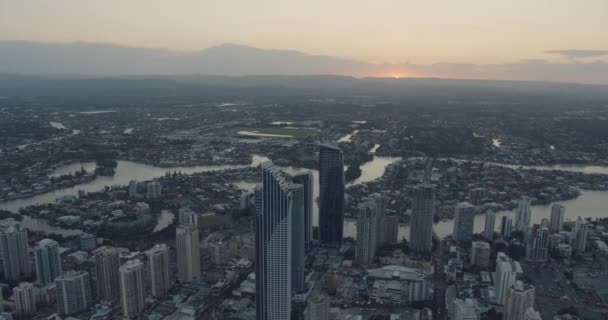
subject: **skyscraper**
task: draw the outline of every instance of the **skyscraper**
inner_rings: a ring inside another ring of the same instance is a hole
[[[313,238],[312,232],[313,228],[313,202],[314,204],[313,193],[314,177],[312,172],[306,171],[293,176],[293,183],[299,184],[303,186],[304,196],[304,238],[305,246],[306,250],[310,249]]]
[[[578,217],[574,227],[573,233],[574,241],[573,247],[573,251],[577,253],[581,253],[585,251],[588,234],[588,222]]]
[[[565,212],[565,207],[562,205],[558,204],[554,204],[551,209],[550,222],[549,226],[550,230],[551,233],[555,233],[561,231],[564,220]]]
[[[117,293],[120,289],[119,284],[119,275],[118,270],[120,266],[120,263],[118,251],[112,247],[105,246],[99,248],[94,251],[96,275],[96,282],[98,297],[101,300],[105,302],[112,302],[118,299]]]
[[[181,225],[176,228],[176,247],[178,271],[178,278],[180,282],[190,282],[194,280],[200,279],[201,274],[200,269],[200,248],[198,227],[193,225]]]
[[[498,304],[503,305],[507,300],[508,291],[511,287],[516,281],[518,274],[522,274],[522,270],[519,262],[514,261],[509,257],[502,252],[497,253],[496,266],[496,273],[495,290]]]
[[[129,197],[135,197],[137,194],[137,183],[139,183],[135,180],[130,180],[129,183],[128,187]]]
[[[410,235],[410,247],[414,252],[430,253],[432,248],[432,227],[434,215],[435,193],[434,187],[430,184],[424,183],[413,188],[411,222]]]
[[[312,295],[308,300],[307,307],[305,311],[305,320],[330,320],[330,301],[327,296],[321,293],[317,293]]]
[[[321,145],[319,151],[319,181],[320,185],[319,220],[319,227],[320,243],[323,245],[340,246],[343,235],[344,197],[345,185],[343,154],[338,147],[327,145]]]
[[[390,244],[395,244],[399,242],[399,219],[397,215],[395,214],[391,214],[393,215],[387,215],[386,217],[386,221],[385,225],[386,227],[385,231],[387,235],[387,243]]]
[[[547,228],[539,227],[533,228],[533,233],[530,238],[528,245],[526,247],[526,254],[527,260],[532,261],[546,261],[548,257],[549,241],[549,231]]]
[[[520,320],[525,319],[526,313],[529,308],[534,308],[535,289],[532,285],[527,285],[520,281],[516,281],[508,290],[506,301],[504,308],[504,320]]]
[[[378,220],[376,216],[377,212],[371,202],[368,202],[360,204],[357,225],[356,262],[359,265],[369,265],[374,259],[377,246],[377,242]]]
[[[382,194],[378,193],[374,193],[369,196],[367,201],[374,212],[375,222],[375,246],[378,250],[380,247],[388,242],[387,230],[386,221],[386,204],[385,199]]]
[[[56,289],[57,311],[59,315],[68,315],[81,312],[87,310],[92,304],[91,290],[89,273],[84,271],[76,271],[70,270],[55,279]]]
[[[500,232],[501,236],[507,240],[510,236],[512,232],[512,218],[507,216],[503,216],[501,221]]]
[[[280,170],[268,161],[262,165],[262,187],[256,190],[256,201],[255,228],[256,243],[255,247],[256,255],[255,263],[256,275],[256,315],[258,320],[270,320],[289,319],[291,315],[292,276],[292,216],[294,209],[294,194],[291,185]]]
[[[487,242],[483,241],[473,241],[472,243],[470,259],[471,260],[471,264],[477,267],[482,268],[486,268],[489,266],[490,258],[490,246]]]
[[[157,181],[153,181],[146,184],[146,197],[151,200],[153,199],[157,199],[161,198],[162,188],[160,182]]]
[[[144,265],[140,260],[130,260],[119,267],[120,287],[120,293],[122,313],[123,318],[136,318],[145,310],[145,302]]]
[[[461,202],[455,206],[454,223],[453,235],[455,240],[459,242],[468,242],[472,240],[474,222],[475,214],[475,207],[469,203],[465,202]]]
[[[59,250],[59,244],[55,241],[51,239],[43,239],[37,243],[34,249],[35,262],[37,282],[42,285],[46,285],[54,282],[55,278],[59,276],[62,272],[61,260]]]
[[[518,202],[518,206],[516,218],[516,230],[525,232],[530,224],[531,212],[530,205],[532,200],[527,196],[522,196]]]
[[[171,280],[169,272],[169,247],[164,244],[157,244],[146,252],[148,262],[148,266],[150,278],[151,295],[157,298],[162,298],[166,296],[171,286]]]
[[[495,222],[496,216],[494,212],[490,211],[487,211],[485,215],[485,220],[484,235],[487,240],[492,241],[493,239],[495,227]]]
[[[0,248],[4,273],[6,279],[8,280],[17,281],[23,278],[30,278],[32,270],[28,250],[28,239],[26,230],[20,230],[18,223],[7,227],[1,227],[0,232]]]
[[[37,312],[36,305],[36,299],[32,283],[22,282],[19,285],[13,288],[13,292],[15,304],[15,310],[18,316],[23,317],[27,317],[32,316]]]
[[[297,184],[289,184],[289,191],[292,197],[291,202],[291,216],[292,220],[291,224],[292,262],[291,264],[292,268],[291,272],[292,290],[294,292],[301,292],[304,288],[304,276],[305,253],[305,235],[304,237],[305,227],[304,200],[304,189],[303,185]]]

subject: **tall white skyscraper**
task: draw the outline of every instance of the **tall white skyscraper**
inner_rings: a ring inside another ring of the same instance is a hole
[[[0,250],[5,278],[8,280],[17,281],[23,278],[30,278],[32,271],[30,257],[28,251],[28,239],[26,230],[20,230],[18,223],[7,227],[0,227]]]
[[[519,262],[514,261],[502,252],[497,253],[496,268],[496,273],[495,290],[497,298],[497,303],[501,305],[505,304],[507,297],[509,288],[516,283],[517,275],[522,273],[522,269]]]
[[[525,232],[530,224],[531,212],[530,206],[531,204],[531,199],[527,196],[522,196],[518,202],[518,206],[516,220],[516,230]]]
[[[122,313],[123,318],[136,318],[144,311],[145,307],[145,295],[146,297],[144,281],[144,264],[139,260],[130,260],[119,267],[120,287],[120,293]]]
[[[503,320],[520,320],[525,319],[527,310],[534,307],[535,289],[532,285],[527,285],[520,281],[517,281],[508,289],[506,301],[504,308],[504,312]]]
[[[434,215],[435,195],[435,189],[430,183],[425,183],[414,187],[412,197],[412,206],[410,236],[410,247],[414,252],[430,253],[432,248],[432,236],[433,230],[432,228]]]
[[[37,279],[36,282],[42,285],[46,285],[54,282],[55,278],[59,276],[62,272],[61,260],[59,250],[59,244],[55,241],[51,239],[43,239],[37,243],[34,249],[35,265]]]
[[[176,247],[178,271],[178,278],[180,282],[190,282],[194,280],[200,279],[201,275],[200,268],[200,248],[198,227],[191,225],[181,225],[176,228]]]
[[[461,242],[468,242],[472,240],[473,231],[475,214],[475,207],[469,203],[465,202],[461,202],[455,206],[454,219],[454,223],[453,236],[456,241]]]
[[[118,270],[120,266],[119,254],[116,248],[105,246],[96,249],[93,253],[95,258],[96,282],[98,297],[101,300],[105,302],[112,302],[118,299],[117,293],[120,289],[119,284],[119,275]]]
[[[578,217],[574,227],[573,233],[574,241],[573,247],[573,251],[577,253],[581,253],[585,251],[588,234],[588,222]]]
[[[292,240],[292,217],[294,209],[294,195],[291,185],[280,170],[268,161],[262,165],[262,187],[256,193],[256,201],[257,205],[255,217],[256,257],[255,261],[256,277],[256,312],[258,320],[270,320],[289,319],[291,315],[292,276]],[[338,237],[332,238],[338,241]]]
[[[493,239],[495,227],[495,222],[496,216],[494,212],[490,211],[487,211],[485,215],[485,220],[484,235],[487,240],[492,241]]]
[[[27,317],[32,316],[37,312],[36,305],[36,299],[34,291],[33,283],[22,282],[17,286],[13,288],[13,292],[15,304],[15,310],[17,315],[21,317]]]
[[[59,315],[69,315],[87,310],[92,305],[91,288],[89,273],[84,271],[74,271],[70,270],[55,279],[56,289],[56,295],[57,311]]]
[[[464,300],[458,299],[454,300],[454,313],[453,320],[479,320],[481,317],[481,310],[476,299],[468,299],[468,298]]]
[[[508,239],[510,236],[512,232],[512,218],[507,216],[503,216],[501,221],[500,232],[500,233],[503,238]]]
[[[554,204],[551,209],[550,222],[549,228],[551,233],[556,233],[560,231],[561,231],[563,225],[565,213],[565,208],[563,205],[559,204]]]
[[[292,290],[294,292],[299,292],[303,290],[305,277],[304,271],[305,259],[305,235],[304,237],[305,227],[304,196],[305,195],[304,186],[299,184],[290,184],[288,188],[292,196],[291,203],[291,215],[292,221],[291,225],[292,249],[292,262],[291,264],[292,268],[291,272]]]
[[[356,263],[359,265],[369,265],[374,259],[377,246],[377,240],[378,220],[376,216],[376,211],[371,202],[366,202],[359,205],[359,214],[357,222],[357,230]]]
[[[313,228],[313,219],[314,195],[313,191],[314,179],[313,172],[308,171],[293,175],[293,181],[294,183],[302,185],[304,189],[304,234],[305,246],[306,250],[310,249],[312,244],[313,236],[312,232]]]
[[[548,257],[549,247],[549,230],[546,228],[538,227],[535,228],[533,233],[530,237],[529,243],[526,247],[526,254],[527,260],[532,261],[546,261]]]
[[[145,252],[148,260],[148,267],[150,279],[150,287],[152,296],[158,298],[162,298],[166,296],[171,286],[171,280],[169,270],[169,259],[170,261],[169,247],[164,244],[158,244]]]

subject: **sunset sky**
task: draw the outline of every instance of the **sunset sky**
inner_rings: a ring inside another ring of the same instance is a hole
[[[541,60],[566,63],[608,61],[608,57],[603,50],[608,50],[608,0],[512,0],[506,1],[484,0],[439,0],[421,1],[399,0],[318,0],[295,1],[275,0],[174,0],[0,0],[0,40],[26,40],[46,42],[103,42],[140,47],[163,48],[175,51],[194,51],[225,43],[235,43],[270,49],[292,49],[313,54],[334,56],[376,63],[417,64],[455,63],[478,64],[501,64],[532,60]],[[553,50],[580,50],[579,54],[569,51],[565,54],[547,53]]]

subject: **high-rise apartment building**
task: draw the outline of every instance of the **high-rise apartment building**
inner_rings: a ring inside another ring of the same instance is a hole
[[[494,236],[495,224],[496,215],[493,211],[489,211],[485,213],[485,219],[484,234],[485,238],[489,241],[492,241]]]
[[[423,253],[430,253],[432,248],[432,240],[435,197],[435,189],[430,183],[424,183],[413,188],[412,201],[411,226],[410,231],[410,247],[413,251]]]
[[[473,241],[472,243],[470,259],[471,261],[471,265],[475,266],[479,268],[488,268],[490,261],[490,255],[491,251],[489,243],[484,241]]]
[[[573,234],[574,241],[573,246],[573,251],[577,253],[581,253],[585,251],[588,234],[588,227],[589,225],[587,221],[578,217],[574,227]]]
[[[21,282],[19,285],[13,288],[13,292],[15,304],[15,308],[16,314],[20,317],[29,317],[35,315],[37,310],[36,305],[36,300],[33,283]]]
[[[522,196],[518,202],[518,206],[516,214],[516,219],[515,226],[517,231],[521,231],[525,232],[530,224],[531,212],[530,206],[531,204],[531,199],[527,196]]]
[[[455,206],[454,219],[454,223],[453,236],[455,241],[462,242],[468,242],[472,240],[474,223],[475,213],[475,207],[469,203],[465,202],[461,202]]]
[[[508,291],[515,283],[519,274],[522,274],[522,269],[519,262],[513,260],[502,252],[497,253],[496,266],[496,272],[495,291],[498,304],[503,305],[507,301]]]
[[[152,296],[158,298],[162,298],[166,296],[171,286],[171,279],[169,269],[170,252],[168,246],[164,244],[158,244],[146,251],[148,263],[148,270],[150,278],[150,288]]]
[[[255,250],[256,254],[255,262],[256,276],[256,314],[258,320],[270,320],[289,319],[291,315],[292,275],[292,265],[293,261],[292,252],[292,217],[295,205],[298,201],[293,200],[298,197],[294,192],[293,186],[281,171],[271,163],[267,162],[262,165],[262,185],[256,192],[255,234],[256,240]]]
[[[299,173],[293,176],[293,181],[295,184],[299,184],[303,186],[304,196],[304,238],[305,246],[306,250],[310,250],[313,238],[313,217],[314,195],[313,191],[314,179],[313,173],[309,171]]]
[[[291,257],[292,261],[291,266],[292,292],[301,292],[304,288],[304,280],[305,276],[304,272],[305,258],[305,218],[304,205],[305,193],[303,185],[293,183],[288,185],[289,192],[291,195],[291,233],[292,243]]]
[[[183,207],[179,209],[178,214],[178,219],[179,225],[191,225],[198,226],[198,214],[192,210],[188,207]]]
[[[176,248],[178,272],[178,280],[181,282],[190,282],[201,278],[200,265],[200,248],[198,227],[193,225],[181,225],[176,228]]]
[[[28,248],[28,238],[26,230],[21,230],[18,223],[10,226],[0,227],[0,251],[5,279],[15,281],[25,278],[29,278],[31,276],[32,270]]]
[[[59,250],[59,245],[55,240],[49,239],[43,239],[37,243],[34,250],[36,277],[37,275],[36,283],[43,285],[47,285],[54,282],[55,278],[62,274],[61,260]]]
[[[156,181],[153,181],[146,184],[146,198],[151,200],[156,199],[160,199],[162,194],[162,188],[160,182]]]
[[[500,231],[501,236],[507,240],[510,236],[512,232],[512,226],[513,222],[511,217],[505,216],[503,216],[501,220]]]
[[[326,296],[320,293],[312,295],[308,300],[307,305],[305,312],[305,320],[330,320],[330,299]]]
[[[120,294],[122,314],[123,318],[137,318],[145,309],[145,296],[146,296],[144,280],[144,265],[141,261],[136,259],[137,260],[130,260],[125,263],[119,268],[120,288]]]
[[[525,319],[527,310],[534,307],[535,288],[520,281],[516,281],[508,290],[503,315],[503,320],[520,320]]]
[[[118,250],[112,247],[105,246],[96,249],[93,253],[95,259],[96,283],[98,298],[104,302],[115,302],[118,298],[118,293],[120,289],[119,284],[119,275],[118,270],[120,266],[120,262]]]
[[[548,257],[549,247],[549,229],[541,227],[536,226],[536,228],[533,228],[533,234],[530,236],[528,244],[526,248],[526,256],[527,260],[532,261],[546,261]]]
[[[89,273],[85,271],[76,271],[70,270],[55,279],[56,291],[56,297],[57,311],[59,315],[69,315],[81,312],[87,310],[92,305],[91,286]]]
[[[319,239],[321,245],[339,246],[342,242],[343,232],[344,198],[345,184],[343,155],[342,150],[334,146],[328,145],[321,145],[319,151],[319,182],[320,186],[319,190]]]
[[[368,265],[373,261],[377,247],[377,242],[378,220],[376,216],[377,212],[370,201],[365,203],[360,204],[357,223],[357,241],[355,261],[359,265]]]
[[[565,208],[563,205],[559,204],[553,204],[551,210],[550,220],[549,227],[551,233],[556,233],[560,231],[561,231],[564,222],[565,212]]]

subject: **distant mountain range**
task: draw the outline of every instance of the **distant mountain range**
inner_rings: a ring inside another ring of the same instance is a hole
[[[408,64],[376,64],[327,56],[312,55],[296,51],[260,49],[242,45],[228,44],[212,47],[196,52],[182,53],[159,49],[137,48],[109,44],[81,43],[54,44],[22,41],[0,41],[0,72],[42,75],[126,76],[159,75],[206,75],[229,76],[260,75],[343,75],[359,77],[390,77],[395,76],[498,80],[569,82],[608,85],[608,63],[599,61],[591,62],[573,61],[558,63],[541,60],[529,60],[505,64],[484,65],[443,63],[430,65]]]

